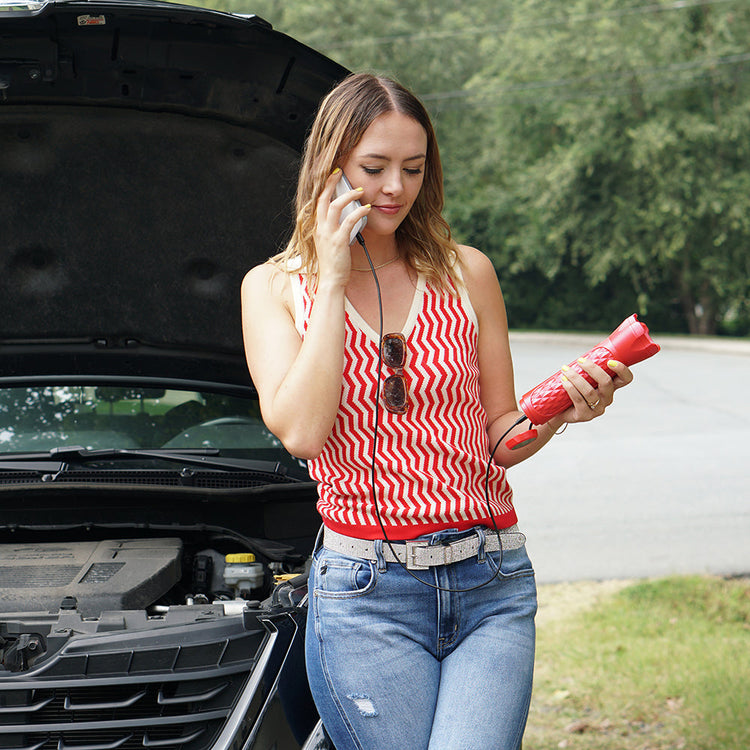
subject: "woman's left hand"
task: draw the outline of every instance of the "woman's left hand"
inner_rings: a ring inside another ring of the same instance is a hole
[[[623,363],[613,360],[607,361],[607,366],[615,375],[614,379],[602,368],[591,360],[580,358],[578,364],[595,382],[594,386],[581,374],[571,367],[562,367],[562,384],[572,402],[572,406],[560,415],[564,422],[585,422],[602,415],[607,407],[613,402],[615,390],[631,383],[633,379],[632,371]]]

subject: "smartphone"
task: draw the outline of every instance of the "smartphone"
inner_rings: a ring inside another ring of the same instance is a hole
[[[353,189],[342,170],[341,178],[336,185],[335,197],[337,198]],[[350,245],[354,243],[356,239],[356,235],[363,229],[367,222],[366,215],[359,220],[353,229],[350,235]],[[341,214],[342,221],[355,210],[362,205],[357,199],[344,207]]]

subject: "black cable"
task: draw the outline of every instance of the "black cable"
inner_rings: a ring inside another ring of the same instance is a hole
[[[357,233],[356,238],[363,249],[375,282],[378,302],[379,322],[379,330],[377,376],[375,403],[375,422],[373,434],[373,445],[370,468],[372,496],[377,518],[384,540],[398,564],[413,578],[428,587],[441,592],[452,593],[464,593],[479,589],[489,584],[496,579],[501,569],[503,552],[501,536],[496,524],[489,496],[489,480],[493,456],[500,444],[513,429],[527,419],[525,414],[507,429],[497,442],[489,455],[485,480],[485,497],[489,515],[494,531],[497,536],[499,549],[501,557],[493,575],[484,582],[472,587],[459,589],[445,588],[429,582],[414,574],[400,559],[396,553],[388,536],[383,522],[377,497],[376,484],[376,463],[380,416],[380,389],[382,370],[382,341],[384,333],[382,297],[378,277],[374,266],[361,233]],[[493,560],[488,556],[487,558],[491,566],[495,567]]]

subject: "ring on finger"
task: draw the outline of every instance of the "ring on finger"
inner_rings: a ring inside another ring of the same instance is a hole
[[[592,402],[587,402],[588,405],[590,409],[595,410],[598,405],[600,404],[601,400],[602,399],[598,399],[595,402],[591,403]]]

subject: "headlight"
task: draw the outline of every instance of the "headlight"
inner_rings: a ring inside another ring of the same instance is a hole
[[[0,0],[0,13],[7,12],[16,15],[33,15],[41,11],[47,5],[47,1],[37,2],[23,2],[23,0]]]

